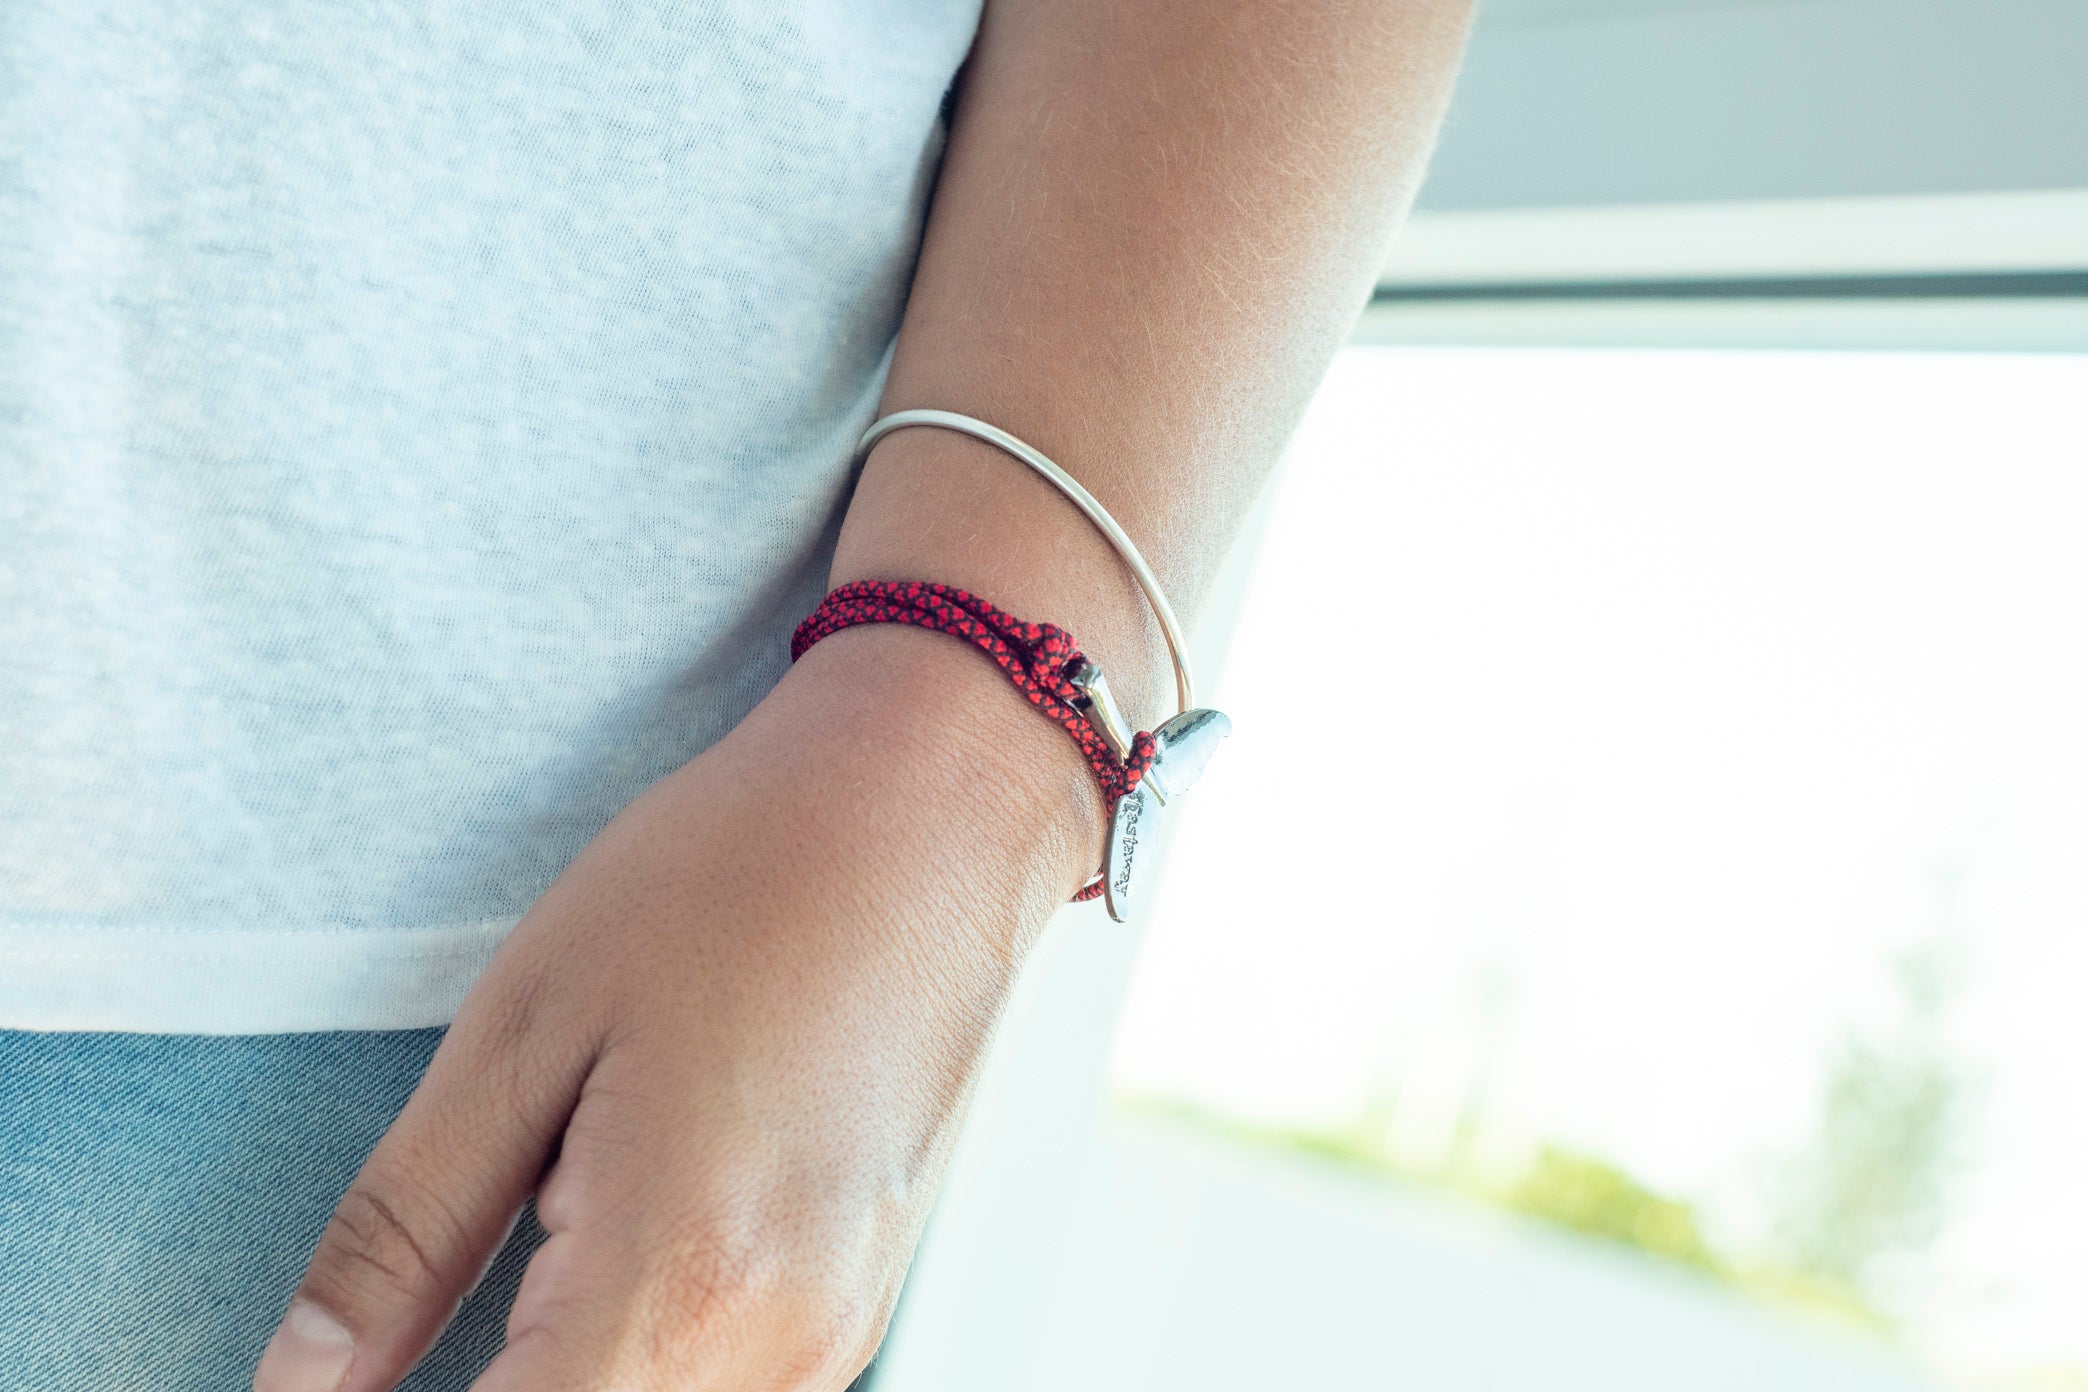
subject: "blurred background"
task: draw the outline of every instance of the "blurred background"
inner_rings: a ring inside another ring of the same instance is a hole
[[[1349,1388],[2088,1389],[2088,728],[2088,3],[2064,0],[1482,0],[1467,70],[1418,212],[1239,548],[1198,642],[1237,732],[1179,817],[1159,893],[1130,931],[1078,910],[1055,923],[1016,1002],[874,1385],[878,1391]]]

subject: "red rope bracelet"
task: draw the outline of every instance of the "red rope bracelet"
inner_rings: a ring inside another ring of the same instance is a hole
[[[987,653],[1029,701],[1073,736],[1095,774],[1108,812],[1141,782],[1156,756],[1156,744],[1150,731],[1134,734],[1128,757],[1120,761],[1081,707],[1082,696],[1067,674],[1085,661],[1069,634],[1052,624],[1022,622],[966,590],[931,582],[861,580],[834,588],[795,630],[790,647],[793,663],[822,638],[858,624],[902,623],[959,637]],[[1095,898],[1104,891],[1099,877],[1074,896],[1076,902]]]

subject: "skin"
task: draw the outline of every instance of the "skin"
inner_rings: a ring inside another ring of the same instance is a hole
[[[422,1084],[341,1202],[258,1374],[256,1392],[384,1392],[427,1350],[533,1193],[550,1239],[530,1264],[503,1351],[476,1385],[480,1392],[676,1389],[843,1389],[881,1338],[1000,1012],[1031,941],[1101,860],[1105,810],[1079,752],[975,651],[942,635],[880,625],[839,634],[814,648],[732,734],[621,812],[531,909],[468,996]],[[1033,443],[1081,477],[1138,541],[1186,618],[1370,287],[1426,162],[1465,33],[1465,0],[992,0],[961,83],[953,130],[882,411],[933,405],[989,419]],[[1141,729],[1172,713],[1172,681],[1158,629],[1124,566],[1068,504],[1008,457],[954,432],[909,428],[877,446],[850,508],[833,576],[942,579],[1075,633]]]

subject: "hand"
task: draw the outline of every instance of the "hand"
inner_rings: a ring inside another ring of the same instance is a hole
[[[534,1191],[548,1240],[531,1260],[509,1322],[509,1343],[475,1385],[480,1392],[844,1387],[875,1351],[934,1193],[989,1037],[1028,942],[1099,860],[1101,803],[1070,740],[1032,712],[980,656],[945,636],[882,627],[842,633],[816,647],[731,737],[647,792],[609,825],[529,911],[468,996],[421,1085],[343,1199],[256,1377],[257,1392],[384,1392],[429,1348]]]

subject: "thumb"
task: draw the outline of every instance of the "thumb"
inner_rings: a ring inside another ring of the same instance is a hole
[[[254,1392],[389,1392],[431,1346],[506,1237],[565,1124],[588,1063],[585,1048],[544,1037],[540,992],[505,988],[490,975],[473,989],[416,1091],[341,1199],[254,1377]]]

